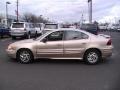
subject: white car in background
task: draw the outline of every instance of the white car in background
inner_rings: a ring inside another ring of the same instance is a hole
[[[10,34],[12,38],[12,39],[16,39],[16,37],[20,37],[31,38],[31,36],[35,36],[36,35],[36,31],[34,27],[33,23],[23,22],[13,22],[11,25],[11,29]]]
[[[35,22],[34,27],[36,31],[37,35],[41,35],[43,31],[44,27],[44,24],[42,23],[36,23]]]
[[[60,25],[56,23],[46,23],[44,26],[43,34],[44,33],[45,33],[49,31],[56,30],[60,28]]]
[[[109,25],[108,26],[108,30],[119,31],[120,31],[120,25],[118,24],[111,24]]]
[[[107,30],[107,26],[105,25],[99,25],[99,29],[102,30]]]

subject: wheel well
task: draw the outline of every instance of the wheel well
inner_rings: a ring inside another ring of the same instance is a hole
[[[86,50],[83,56],[83,58],[88,51],[92,51],[93,50],[94,51],[95,50],[99,52],[100,56],[102,56],[102,53],[100,49],[96,48],[90,48]]]
[[[34,56],[31,50],[27,48],[20,48],[22,49],[18,49],[16,55],[17,58],[18,53],[23,50],[25,50],[29,51],[32,55],[34,58]]]

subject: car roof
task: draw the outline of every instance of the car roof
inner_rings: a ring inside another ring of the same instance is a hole
[[[60,28],[58,29],[53,29],[49,32],[61,31],[79,31],[88,35],[97,36],[84,30],[71,28]]]

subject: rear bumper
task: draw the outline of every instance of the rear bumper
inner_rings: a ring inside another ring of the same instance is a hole
[[[19,36],[18,37],[27,35],[27,32],[25,31],[21,31],[23,32],[10,32],[11,37],[12,36],[17,36],[15,37]]]
[[[110,48],[102,49],[102,58],[106,58],[112,56],[113,50],[113,46],[108,47]]]

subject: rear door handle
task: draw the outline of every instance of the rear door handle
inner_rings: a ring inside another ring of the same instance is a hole
[[[83,43],[81,44],[85,44],[87,43]]]
[[[57,44],[57,46],[63,46],[61,44]]]

